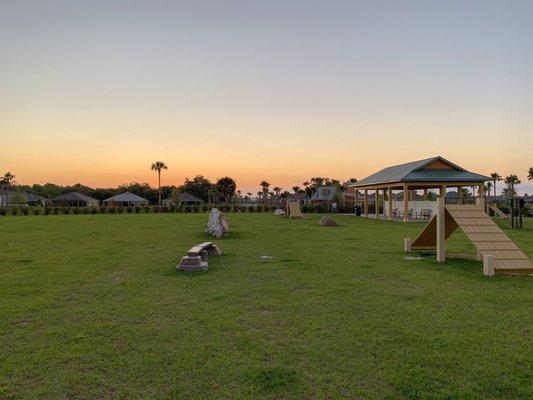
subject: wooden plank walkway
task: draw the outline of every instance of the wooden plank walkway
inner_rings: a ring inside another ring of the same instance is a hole
[[[445,238],[447,239],[457,228],[461,228],[466,235],[472,242],[482,257],[486,255],[493,255],[495,273],[508,275],[527,274],[533,274],[533,263],[478,205],[445,205]],[[436,218],[434,217],[414,241],[412,245],[412,250],[425,250],[436,249]]]

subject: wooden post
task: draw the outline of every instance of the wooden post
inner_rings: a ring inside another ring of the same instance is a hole
[[[458,204],[464,204],[462,189],[459,185],[457,188],[458,198]]]
[[[404,222],[408,221],[408,211],[409,213],[408,204],[408,192],[409,194],[408,185],[406,184],[404,184],[403,193],[403,220]]]
[[[409,252],[411,251],[412,239],[410,238],[405,238],[404,241],[404,252],[408,253]]]
[[[494,259],[492,255],[484,255],[483,262],[483,272],[485,276],[487,276],[491,277],[495,275],[494,264]]]
[[[439,197],[445,198],[446,194],[446,186],[441,186],[439,189]]]
[[[437,216],[436,220],[437,224],[436,244],[437,250],[437,262],[441,263],[445,261],[445,200],[442,196],[437,199],[436,207],[437,205]]]
[[[359,201],[359,190],[356,189],[355,192],[355,196],[354,203],[355,201],[355,206],[358,206],[359,204],[358,205]]]
[[[476,204],[482,208],[485,212],[485,198],[484,187],[482,183],[480,186],[479,184],[478,194],[479,196],[476,201]]]
[[[393,196],[391,187],[389,187],[388,190],[388,219],[391,220],[393,219],[393,207],[392,198]]]
[[[425,188],[423,190],[423,197],[424,201],[427,201],[427,198],[428,190],[429,189]]]
[[[366,188],[364,191],[364,215],[367,219],[368,215],[368,191]]]
[[[379,189],[376,188],[375,193],[375,218],[378,219],[380,218],[379,209]]]

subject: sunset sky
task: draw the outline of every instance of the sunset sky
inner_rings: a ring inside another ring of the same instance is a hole
[[[314,176],[358,179],[389,165],[440,155],[472,171],[487,174],[496,171],[504,176],[514,172],[522,180],[521,191],[533,193],[533,185],[527,183],[527,169],[533,165],[533,1],[520,1],[148,1],[0,1],[0,172],[12,171],[23,184],[53,182],[61,184],[81,183],[93,186],[111,186],[133,181],[157,183],[149,164],[160,159],[170,166],[163,176],[163,184],[181,184],[185,178],[200,174],[212,179],[232,175],[242,190],[257,192],[261,179],[288,189]]]

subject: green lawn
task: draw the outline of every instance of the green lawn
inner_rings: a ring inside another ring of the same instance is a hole
[[[291,220],[267,214],[230,214],[231,235],[218,241],[224,257],[210,259],[208,273],[177,273],[174,268],[189,247],[205,240],[206,214],[134,215],[79,215],[0,218],[0,398],[12,399],[168,399],[258,399],[336,399],[524,399],[532,397],[533,278],[483,277],[481,262],[452,259],[439,266],[432,255],[422,260],[404,260],[403,237],[415,237],[423,224],[406,224],[339,216],[337,228],[319,227],[317,213],[300,220]],[[524,230],[507,232],[530,257],[533,252],[533,220],[526,220]],[[459,231],[449,240],[449,251],[473,252],[473,247]],[[260,256],[274,257],[265,261]]]

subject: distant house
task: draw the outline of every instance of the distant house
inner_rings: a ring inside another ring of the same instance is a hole
[[[45,206],[48,200],[44,197],[29,193],[25,193],[26,199],[26,203],[30,206]]]
[[[52,199],[52,204],[55,206],[74,207],[78,206],[85,207],[92,207],[99,206],[99,202],[98,200],[80,193],[78,192],[71,192],[66,194],[58,196]]]
[[[337,192],[337,185],[330,185],[328,186],[322,186],[318,188],[311,196],[310,201],[314,204],[329,204],[334,201],[336,190]]]
[[[508,202],[509,198],[507,196],[503,195],[491,196],[490,195],[485,197],[489,203],[504,203]]]
[[[403,191],[399,191],[401,192],[395,193],[392,196],[393,200],[398,201],[404,200],[403,199],[404,192]],[[410,199],[411,200],[423,200],[423,196],[419,194],[415,193],[411,193],[410,195],[409,193]],[[369,194],[369,200],[371,197],[373,201],[374,197],[373,194]]]
[[[148,204],[150,202],[146,199],[141,197],[130,192],[123,192],[125,193],[118,194],[109,198],[104,200],[103,202],[105,206],[139,206]]]
[[[309,202],[310,201],[310,197],[305,193],[300,193],[295,193],[288,196],[288,200],[291,201],[299,201],[301,205],[302,204],[305,204]]]
[[[166,198],[162,201],[163,205],[167,206],[174,205],[199,205],[203,203],[203,200],[202,200],[195,196],[189,193],[185,192],[180,192],[177,200],[171,197]]]
[[[43,197],[32,194],[31,193],[19,192],[9,190],[5,191],[3,189],[0,193],[0,206],[16,205],[21,206],[44,206],[47,200]]]

